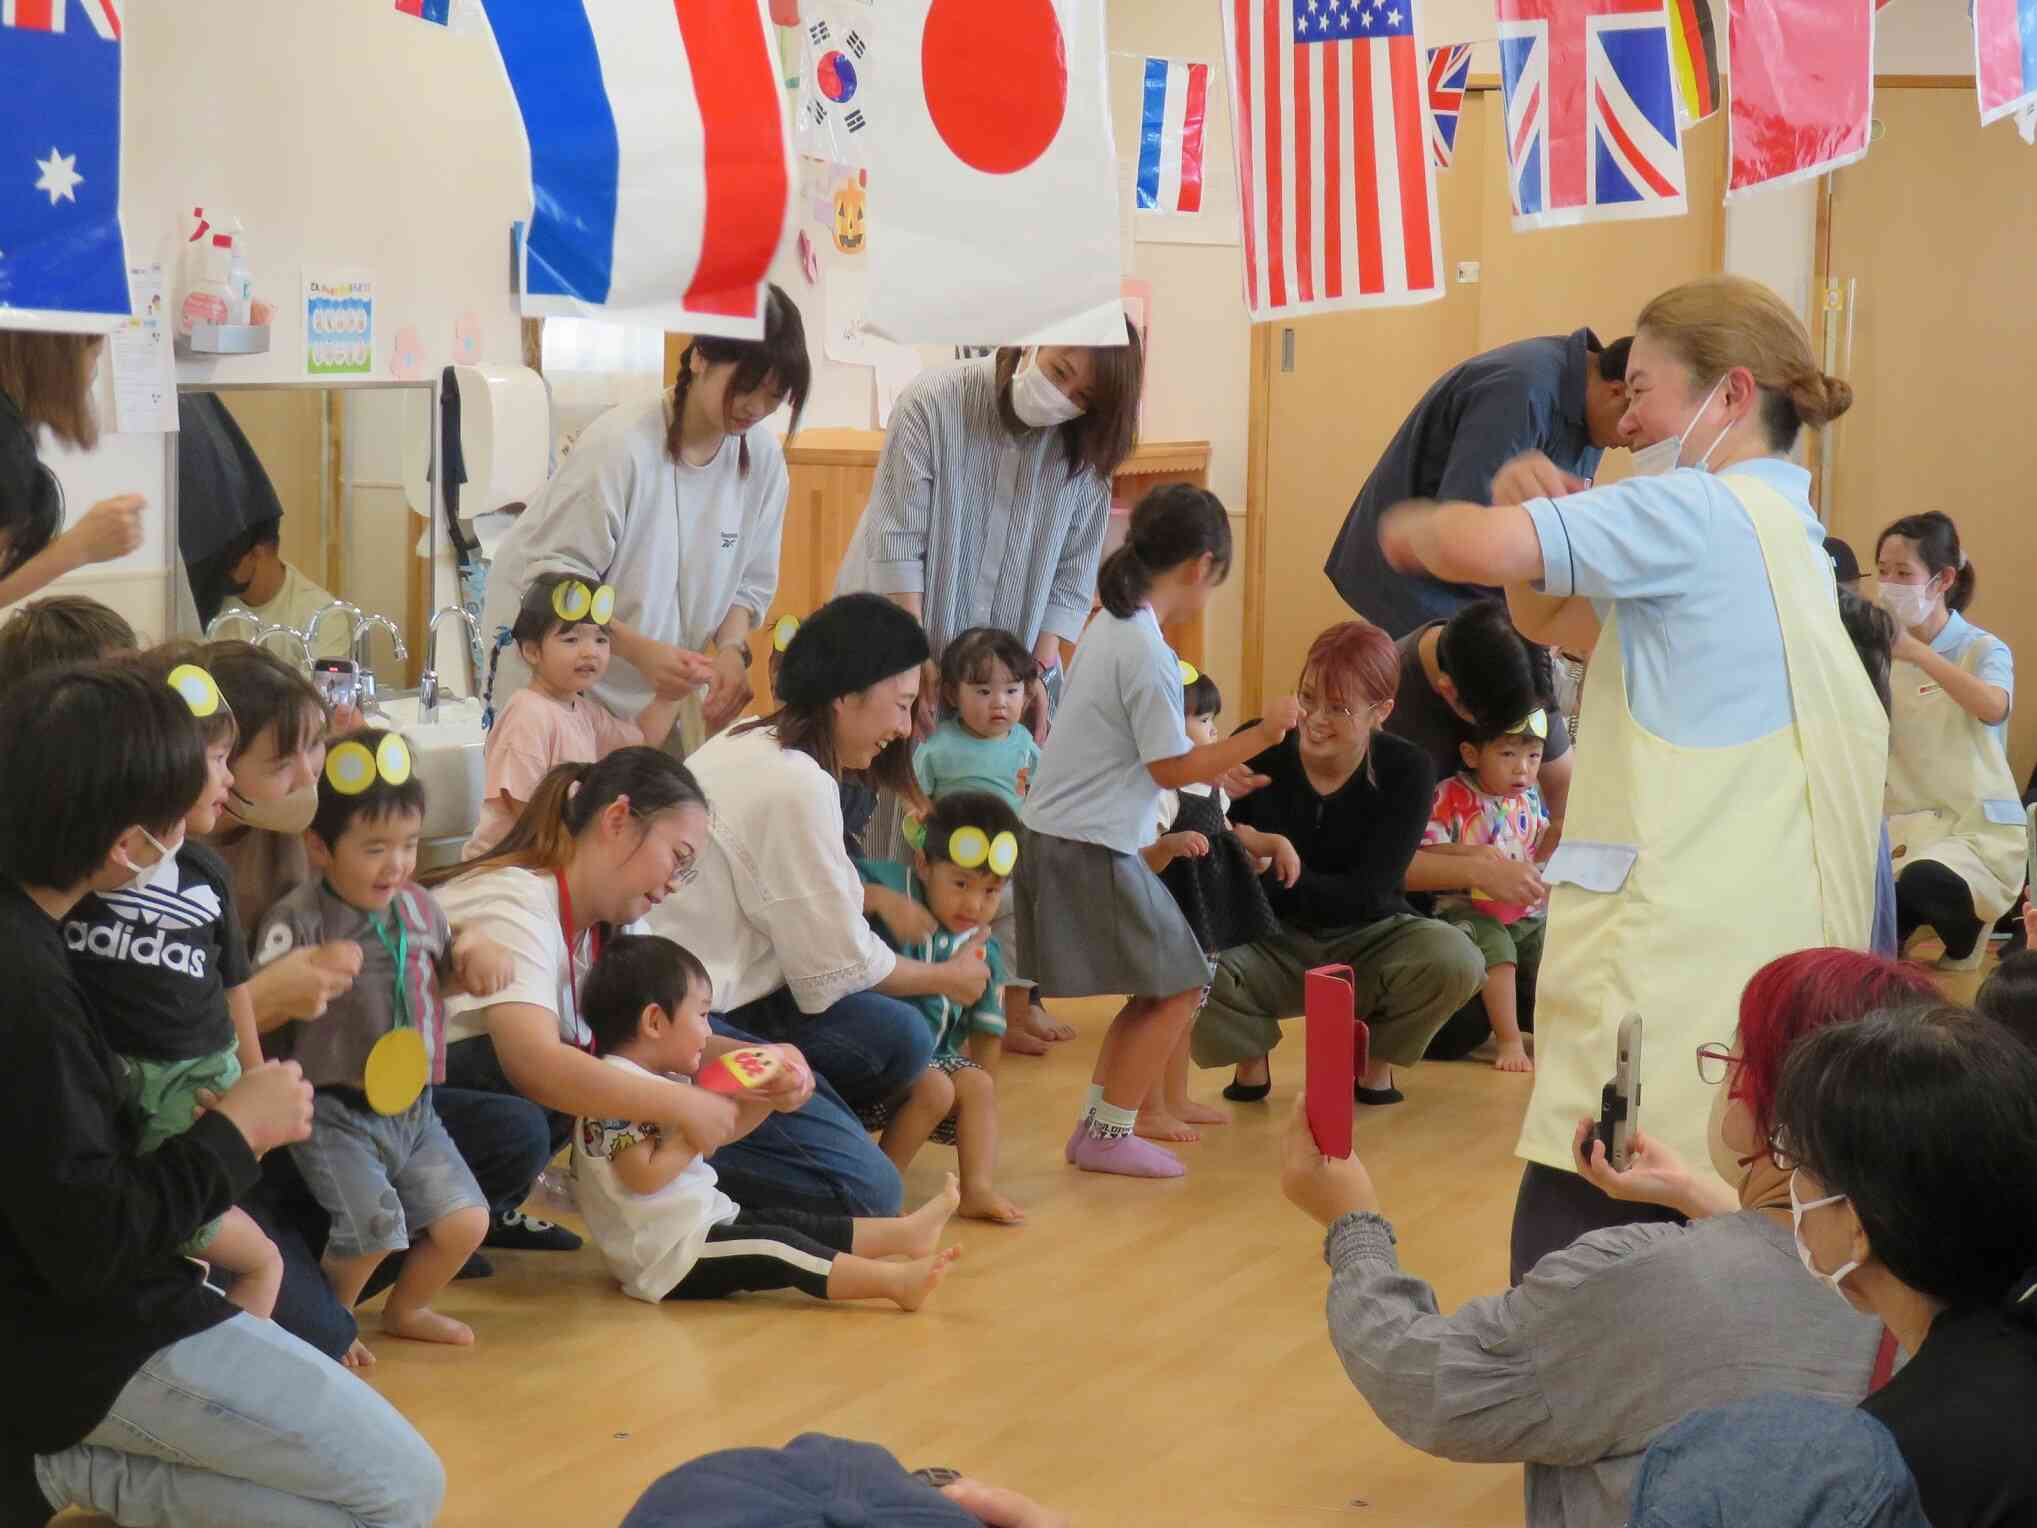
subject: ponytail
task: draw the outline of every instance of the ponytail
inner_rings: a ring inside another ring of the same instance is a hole
[[[1961,545],[1956,525],[1947,515],[1934,510],[1900,518],[1886,527],[1876,541],[1877,557],[1883,543],[1893,535],[1914,542],[1919,559],[1933,576],[1948,570],[1954,570],[1953,580],[1944,597],[1947,610],[1957,613],[1971,605],[1976,585],[1976,572]]]
[[[512,642],[511,629],[499,626],[491,649],[483,695],[484,705],[481,722],[484,733],[491,730],[496,716],[493,699],[495,684],[501,652]]]
[[[489,870],[519,868],[542,872],[562,871],[572,863],[579,840],[607,807],[626,796],[632,814],[645,821],[667,811],[690,806],[705,808],[706,799],[694,776],[683,764],[657,748],[635,746],[617,750],[595,763],[556,764],[541,780],[513,827],[487,855],[419,877],[428,887]]]
[[[1130,618],[1146,601],[1156,578],[1169,570],[1206,555],[1214,559],[1219,579],[1228,574],[1232,556],[1232,539],[1227,515],[1220,500],[1207,490],[1177,482],[1150,490],[1133,510],[1124,543],[1104,561],[1098,575],[1098,597],[1104,608],[1118,619]]]

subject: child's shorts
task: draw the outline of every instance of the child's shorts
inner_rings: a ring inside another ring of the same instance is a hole
[[[859,1114],[859,1120],[868,1131],[880,1132],[887,1127],[909,1095],[902,1095],[897,1099],[868,1109]],[[965,1056],[957,1054],[936,1054],[928,1065],[951,1075],[970,1069],[981,1070],[977,1063]],[[929,1139],[936,1144],[953,1145],[957,1143],[956,1114],[952,1112],[936,1125]]]
[[[186,1132],[197,1119],[198,1094],[208,1091],[222,1096],[241,1079],[237,1040],[223,1050],[198,1057],[165,1062],[146,1058],[126,1057],[131,1098],[142,1117],[141,1153],[153,1152],[166,1141]],[[200,1257],[218,1233],[218,1220],[207,1223],[179,1250]]]
[[[348,1258],[402,1250],[429,1227],[458,1210],[487,1205],[476,1180],[434,1111],[429,1090],[405,1113],[388,1117],[353,1105],[333,1091],[320,1090],[315,1097],[311,1138],[288,1148],[311,1192],[333,1220],[326,1250],[334,1256]]]
[[[1539,967],[1547,920],[1543,915],[1528,916],[1509,925],[1464,904],[1447,904],[1437,907],[1436,917],[1464,932],[1479,949],[1489,970],[1499,965],[1515,965],[1521,974],[1532,975]]]

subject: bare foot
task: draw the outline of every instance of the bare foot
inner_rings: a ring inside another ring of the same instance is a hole
[[[902,1217],[907,1255],[924,1258],[931,1255],[938,1249],[941,1235],[947,1224],[962,1204],[958,1176],[951,1172],[946,1177],[943,1190],[909,1215]]]
[[[341,1361],[345,1367],[357,1369],[372,1366],[376,1361],[375,1355],[358,1339],[353,1342]]]
[[[1024,1017],[1023,1026],[1033,1037],[1052,1043],[1064,1042],[1076,1038],[1077,1032],[1074,1026],[1055,1020],[1042,1005],[1035,1001],[1028,1008]]]
[[[891,1266],[897,1275],[897,1283],[890,1297],[902,1310],[917,1311],[927,1303],[953,1264],[961,1255],[960,1247],[949,1247],[920,1260]]]
[[[1167,1105],[1167,1113],[1191,1125],[1205,1124],[1218,1125],[1230,1123],[1230,1116],[1228,1111],[1201,1104],[1190,1098],[1184,1097],[1178,1100],[1171,1100]]]
[[[1506,1045],[1502,1044],[1492,1064],[1500,1071],[1515,1073],[1533,1073],[1535,1064],[1521,1044]]]
[[[1015,1226],[1025,1223],[1025,1213],[1008,1199],[993,1190],[977,1191],[962,1198],[959,1213],[963,1218],[987,1221],[999,1224]]]
[[[1033,1035],[1022,1020],[1016,1023],[1009,1024],[1002,1040],[1004,1054],[1024,1056],[1045,1056],[1048,1052],[1049,1046],[1045,1041]]]
[[[474,1344],[474,1333],[463,1323],[438,1313],[425,1306],[405,1313],[384,1309],[381,1328],[389,1335],[405,1339],[463,1346]]]
[[[1197,1142],[1201,1138],[1199,1132],[1183,1121],[1165,1113],[1151,1112],[1141,1109],[1136,1120],[1133,1133],[1145,1139],[1183,1143]]]

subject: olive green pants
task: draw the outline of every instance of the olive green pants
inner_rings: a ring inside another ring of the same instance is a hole
[[[1284,925],[1271,938],[1219,954],[1209,999],[1197,1018],[1192,1037],[1192,1057],[1203,1068],[1228,1066],[1269,1054],[1281,1041],[1281,1021],[1304,1013],[1304,973],[1323,965],[1349,965],[1354,975],[1356,1015],[1369,1025],[1371,1059],[1403,1067],[1416,1065],[1433,1035],[1481,987],[1486,967],[1476,947],[1462,931],[1433,919],[1401,914],[1355,929],[1315,935]]]

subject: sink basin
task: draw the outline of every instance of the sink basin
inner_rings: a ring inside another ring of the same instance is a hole
[[[410,744],[415,772],[426,789],[426,809],[423,831],[425,840],[468,837],[476,824],[485,781],[484,746],[480,700],[447,698],[439,708],[437,720],[428,726],[417,724],[418,703],[415,696],[387,697],[380,703],[390,725],[403,734]]]

